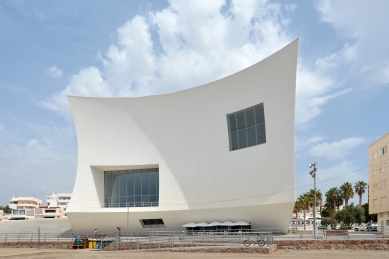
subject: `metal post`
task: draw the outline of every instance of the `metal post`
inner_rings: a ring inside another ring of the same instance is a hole
[[[127,241],[128,243],[128,238],[129,224],[129,203],[126,203],[127,207]]]
[[[314,196],[313,213],[314,218],[313,227],[314,228],[313,235],[315,238],[316,234],[316,174],[317,170],[316,166],[317,164],[316,162],[314,163],[309,165],[310,168],[314,167],[313,168],[313,170],[308,173],[314,178]]]
[[[314,238],[316,235],[316,173],[314,176],[314,207],[313,205],[314,209],[313,213],[314,225],[313,223],[314,231]]]
[[[38,226],[38,249],[40,249],[40,226]]]

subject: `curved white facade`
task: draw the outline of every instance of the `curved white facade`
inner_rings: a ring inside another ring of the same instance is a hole
[[[129,230],[134,231],[149,230],[142,227],[140,219],[163,219],[166,228],[158,230],[183,230],[183,225],[190,222],[241,221],[251,222],[253,228],[271,227],[280,228],[288,228],[295,199],[294,158],[294,123],[296,75],[298,40],[295,40],[283,49],[262,61],[242,71],[220,80],[198,87],[170,94],[135,98],[99,98],[69,97],[74,116],[78,139],[78,164],[77,175],[71,201],[66,212],[74,232],[90,232],[97,228],[101,231],[115,231],[117,226],[125,228],[127,221],[127,208],[104,208],[104,171],[128,169],[159,168],[159,206],[129,208]],[[238,150],[230,151],[227,119],[226,115],[261,103],[264,104],[266,131],[266,143]]]

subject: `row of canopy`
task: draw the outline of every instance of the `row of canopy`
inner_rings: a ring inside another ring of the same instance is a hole
[[[209,223],[209,224],[205,222],[197,223],[193,223],[193,222],[183,225],[183,227],[189,227],[193,228],[198,227],[207,227],[224,226],[250,226],[251,224],[247,222],[243,221],[234,222],[228,221],[222,223],[215,221],[216,222]]]

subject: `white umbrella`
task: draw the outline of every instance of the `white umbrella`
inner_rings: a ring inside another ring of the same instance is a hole
[[[204,222],[200,222],[202,223],[198,223],[197,222],[196,227],[204,227],[208,226],[208,223]]]
[[[234,223],[230,221],[228,221],[221,223],[220,226],[234,226]]]
[[[239,221],[237,222],[236,222],[232,225],[237,226],[250,226],[251,224],[244,221]]]
[[[182,226],[184,227],[189,227],[193,228],[197,226],[196,223],[190,222],[192,223],[188,223],[184,225]]]
[[[209,227],[216,226],[220,226],[221,224],[222,223],[216,221],[214,222],[213,222],[207,225]]]

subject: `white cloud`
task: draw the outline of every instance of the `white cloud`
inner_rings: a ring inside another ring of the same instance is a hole
[[[345,53],[345,55],[358,56],[358,59],[353,64],[359,68],[366,83],[376,85],[385,84],[389,83],[389,53],[384,51],[389,44],[389,35],[383,32],[389,31],[389,24],[387,21],[387,13],[389,9],[389,2],[384,0],[370,1],[372,2],[347,0],[343,1],[337,1],[321,0],[316,8],[321,12],[323,21],[331,24],[337,30],[339,38],[349,41],[354,41],[354,49],[349,53]],[[366,71],[366,67],[374,68]]]
[[[351,151],[361,144],[365,143],[366,139],[358,137],[353,137],[355,138],[349,138],[341,140],[338,143],[337,141],[330,143],[323,143],[315,145],[310,148],[309,153],[310,155],[319,157],[323,157],[329,160],[339,160],[343,159],[348,155],[352,152]]]
[[[294,11],[297,7],[297,5],[295,4],[287,4],[283,7],[285,7],[286,11],[290,12],[294,12]]]
[[[117,29],[117,42],[111,45],[105,53],[97,53],[103,64],[103,70],[93,67],[81,70],[78,74],[73,76],[70,83],[63,91],[40,103],[44,107],[58,112],[71,122],[71,115],[66,96],[70,95],[91,96],[137,96],[172,92],[204,84],[222,78],[245,68],[276,52],[294,39],[288,32],[289,21],[286,16],[296,7],[292,6],[287,7],[261,0],[257,1],[232,1],[227,10],[222,13],[222,8],[226,3],[221,0],[211,2],[207,1],[186,2],[171,0],[170,6],[160,11],[152,11],[144,16],[138,15]],[[319,65],[311,69],[303,65],[300,58],[298,69],[297,86],[296,123],[302,127],[316,116],[321,113],[323,105],[332,99],[348,92],[349,90],[334,89],[340,85],[334,82]],[[351,46],[342,51],[351,57]],[[317,61],[324,64],[330,61]]]
[[[319,58],[315,63],[316,66],[319,71],[326,71],[332,68],[336,68],[337,67],[343,62],[343,63],[347,63],[356,59],[357,57],[357,47],[355,44],[353,45],[346,43],[341,51],[334,53],[323,58]]]
[[[56,67],[57,66],[52,66],[52,67],[45,70],[45,73],[54,78],[57,78],[62,77],[62,73],[63,74],[62,70]]]
[[[297,129],[299,129],[302,124],[304,129],[307,123],[322,112],[322,106],[332,99],[343,95],[349,93],[352,89],[345,89],[333,92],[339,86],[331,78],[322,72],[315,70],[309,70],[301,65],[299,64],[297,74],[296,105],[296,121]]]
[[[72,116],[69,107],[67,96],[84,96],[107,97],[111,97],[112,93],[109,87],[107,82],[103,79],[98,68],[93,67],[81,70],[79,74],[75,75],[70,79],[70,83],[64,90],[57,94],[52,95],[50,99],[38,103],[39,105],[48,109],[54,110],[63,116],[69,124],[72,124]]]

